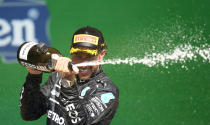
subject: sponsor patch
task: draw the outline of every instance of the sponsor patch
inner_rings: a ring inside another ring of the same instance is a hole
[[[74,35],[74,43],[82,42],[86,42],[96,45],[98,45],[98,42],[99,38],[95,36],[84,34],[77,34],[79,35]]]
[[[104,110],[102,102],[96,97],[92,98],[91,101],[95,103],[98,108],[98,110],[99,108],[102,113]]]
[[[88,111],[90,116],[93,117],[95,117],[94,111],[93,110],[89,104],[87,104],[86,107]]]
[[[63,122],[65,122],[63,117],[61,117],[56,113],[50,110],[49,110],[47,115],[47,119],[48,118],[52,120],[58,124],[61,125],[65,125],[65,123]]]
[[[115,98],[113,94],[111,93],[104,93],[106,94],[102,94],[101,97],[101,101],[104,103],[109,103],[110,100]]]
[[[95,112],[95,114],[96,112],[98,116],[100,113],[99,111],[93,102],[90,101],[90,105]]]
[[[83,89],[81,93],[81,96],[85,96],[86,93],[90,88],[91,87],[87,87]]]
[[[82,120],[80,119],[82,118],[78,117],[78,112],[77,112],[75,107],[73,103],[70,104],[66,106],[66,111],[68,111],[69,115],[70,118],[71,116],[71,122],[75,124],[76,123]]]

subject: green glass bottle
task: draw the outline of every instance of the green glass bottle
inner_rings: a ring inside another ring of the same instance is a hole
[[[55,65],[52,59],[52,55],[62,56],[62,55],[57,49],[47,46],[43,43],[28,42],[24,42],[18,49],[17,54],[17,59],[20,64],[24,66],[29,67],[33,69],[45,72],[50,72],[54,71],[53,68],[54,64]]]

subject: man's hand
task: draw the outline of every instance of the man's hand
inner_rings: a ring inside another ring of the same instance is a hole
[[[67,74],[70,74],[71,72],[68,67],[69,62],[71,62],[71,60],[69,58],[65,57],[59,57],[57,60],[56,64],[54,68],[55,71],[60,72]]]
[[[56,64],[54,68],[54,70],[61,73],[62,74],[64,74],[64,78],[65,77],[69,78],[70,81],[74,76],[75,78],[75,74],[79,73],[74,71],[75,70],[71,71],[68,67],[69,66],[69,62],[72,62],[70,61],[72,60],[66,57],[59,57],[57,60]],[[73,69],[75,68],[74,66]]]
[[[43,73],[41,71],[35,70],[28,67],[26,67],[26,68],[30,74],[36,74],[37,75]]]

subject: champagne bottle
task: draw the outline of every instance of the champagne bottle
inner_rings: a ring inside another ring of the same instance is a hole
[[[17,59],[20,64],[24,66],[29,67],[33,69],[45,72],[50,72],[54,71],[53,69],[56,62],[55,63],[52,59],[52,55],[55,56],[62,56],[62,55],[57,49],[50,47],[46,46],[44,43],[26,42],[25,42],[18,48],[17,55]]]

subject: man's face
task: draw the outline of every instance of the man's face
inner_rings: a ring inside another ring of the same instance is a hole
[[[92,56],[89,54],[81,52],[73,54],[72,55],[72,62],[78,64],[76,63],[80,63],[88,61],[99,61],[103,59],[103,55],[102,57],[101,53],[96,56]],[[87,66],[77,67],[79,68],[79,72],[78,75],[80,79],[85,80],[89,79],[91,75],[99,69],[99,65],[94,65],[96,66]]]

